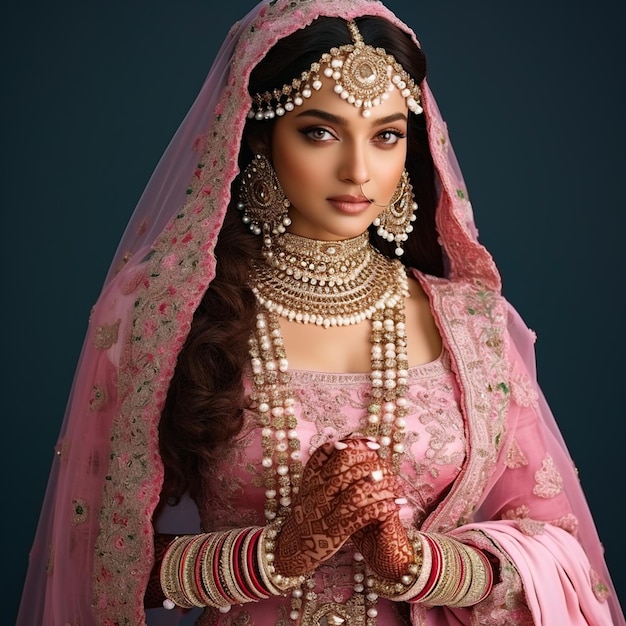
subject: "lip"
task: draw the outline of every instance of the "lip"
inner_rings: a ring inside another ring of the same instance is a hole
[[[328,198],[328,202],[341,212],[348,214],[358,214],[366,210],[371,206],[371,202],[363,196],[341,195]]]

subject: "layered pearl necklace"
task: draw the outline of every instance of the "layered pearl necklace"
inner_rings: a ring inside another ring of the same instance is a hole
[[[404,268],[398,260],[387,259],[370,245],[367,232],[356,238],[338,242],[315,241],[286,233],[272,240],[272,247],[264,250],[265,264],[258,267],[253,288],[260,305],[256,323],[256,331],[249,341],[254,388],[252,398],[262,428],[263,472],[265,490],[265,515],[268,523],[289,513],[292,496],[298,493],[302,474],[301,449],[287,359],[279,323],[279,316],[301,323],[315,324],[326,327],[356,324],[367,319],[371,320],[371,396],[362,433],[378,440],[380,457],[389,460],[393,471],[398,471],[404,447],[408,366],[404,312],[404,299],[408,294],[408,282]],[[312,576],[302,588],[293,590],[291,619],[306,624],[344,624],[343,607],[333,604],[326,608],[316,606],[315,582]],[[376,594],[368,591],[362,558],[357,552],[354,563],[354,597],[345,604],[360,612],[360,623],[372,626],[376,624]]]

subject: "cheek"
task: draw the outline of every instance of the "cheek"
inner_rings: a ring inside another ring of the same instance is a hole
[[[306,151],[292,145],[288,150],[283,150],[279,146],[273,153],[274,166],[283,189],[288,196],[319,186],[320,181],[325,179],[327,173],[324,167],[324,161],[316,157],[315,152],[310,150]]]
[[[379,184],[384,187],[388,191],[393,191],[397,185],[404,169],[405,163],[405,154],[403,150],[396,153],[389,152],[385,157],[381,158],[376,166],[376,170],[378,173]]]

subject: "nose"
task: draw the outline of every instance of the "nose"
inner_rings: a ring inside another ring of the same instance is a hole
[[[340,180],[357,185],[362,185],[370,180],[368,161],[366,151],[357,141],[344,142],[341,153],[341,158],[339,166],[339,176]]]

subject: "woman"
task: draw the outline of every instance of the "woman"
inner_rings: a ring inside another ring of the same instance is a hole
[[[92,319],[39,528],[19,624],[138,624],[150,619],[176,622],[182,609],[207,605],[199,624],[624,624],[594,527],[561,437],[533,379],[531,334],[499,294],[501,280],[489,255],[476,239],[470,207],[446,131],[424,77],[426,64],[411,31],[378,2],[346,0],[263,3],[231,30],[198,99],[156,171],[125,234]]]

